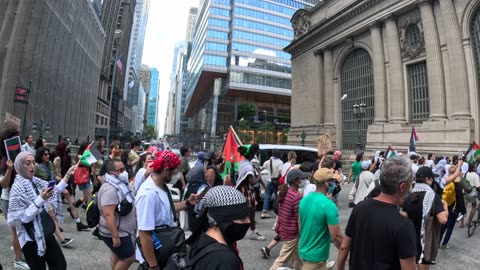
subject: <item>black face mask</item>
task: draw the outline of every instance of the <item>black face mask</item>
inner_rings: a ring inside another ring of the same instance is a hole
[[[230,245],[244,238],[244,237],[250,226],[250,223],[242,224],[235,223],[231,222],[223,222],[217,226],[219,227],[219,228],[222,233],[223,236],[226,243]]]

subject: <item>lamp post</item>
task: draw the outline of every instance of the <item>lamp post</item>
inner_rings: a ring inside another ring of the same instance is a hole
[[[365,115],[365,112],[366,104],[362,102],[360,104],[356,103],[353,106],[353,110],[354,116],[357,120],[358,139],[357,142],[357,153],[362,151],[362,149],[361,136],[362,132],[360,128],[361,122]]]
[[[264,144],[266,144],[267,140],[267,114],[266,110],[263,110],[264,114],[265,121],[264,122],[264,128],[265,132],[264,137]]]
[[[34,135],[38,133],[40,139],[41,138],[50,138],[51,136],[51,129],[49,125],[50,124],[45,123],[43,119],[44,118],[42,118],[39,123],[34,122],[32,128],[32,134]]]

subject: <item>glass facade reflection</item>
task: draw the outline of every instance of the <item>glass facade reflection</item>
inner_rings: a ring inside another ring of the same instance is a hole
[[[195,92],[205,93],[213,88],[213,77],[224,78],[222,85],[222,93],[227,93],[227,96],[221,96],[219,104],[227,97],[230,90],[247,91],[252,92],[252,97],[258,93],[275,95],[276,92],[284,97],[290,93],[291,85],[291,56],[282,50],[290,43],[294,36],[290,20],[293,14],[300,8],[310,8],[317,4],[320,0],[203,0],[199,9],[199,13],[192,50],[187,69],[186,103],[193,111],[195,126],[189,128],[201,130],[206,126],[207,119],[211,119],[211,102],[199,105],[197,100],[191,100]],[[218,114],[217,132],[225,132],[221,127],[228,127],[232,122],[233,101],[227,101],[224,107],[218,106]],[[261,105],[277,109],[272,114],[279,115],[279,108],[284,105],[289,107],[282,107],[286,115],[290,115],[289,104],[273,105]],[[210,82],[199,81],[209,77]],[[230,114],[225,114],[223,109],[228,110]]]

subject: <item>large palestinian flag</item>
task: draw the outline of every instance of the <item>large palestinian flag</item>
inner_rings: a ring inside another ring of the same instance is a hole
[[[239,146],[243,146],[239,138],[231,125],[223,148],[223,155],[225,159],[225,168],[221,176],[224,177],[232,174],[232,167],[235,172],[238,168],[239,162],[243,159],[237,149]]]
[[[468,163],[473,163],[477,157],[480,153],[480,147],[474,140],[473,143],[472,143],[467,151],[466,159]]]

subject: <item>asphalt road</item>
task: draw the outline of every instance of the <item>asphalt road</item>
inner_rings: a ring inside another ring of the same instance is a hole
[[[102,241],[98,240],[88,232],[77,232],[74,221],[69,218],[68,213],[65,213],[65,222],[62,226],[66,237],[75,239],[70,246],[63,249],[68,265],[68,269],[77,270],[90,269],[94,270],[101,269],[109,270],[109,263],[110,253],[108,249]],[[437,259],[438,263],[430,269],[438,270],[480,269],[480,228],[471,238],[467,238],[466,229],[456,227],[449,244],[449,250],[440,250]],[[257,212],[257,230],[266,237],[266,241],[257,241],[244,239],[238,243],[239,250],[246,270],[257,270],[269,269],[273,263],[281,247],[280,244],[272,250],[270,259],[264,259],[259,249],[266,245],[274,237],[274,233],[271,229],[274,222],[274,218],[260,220],[260,212]],[[5,269],[13,269],[13,261],[14,257],[10,242],[10,231],[2,214],[0,218],[0,262]],[[343,186],[339,198],[340,227],[344,231],[351,209],[347,207],[347,197],[352,184]],[[337,253],[337,249],[332,245],[330,255],[330,259],[336,259]],[[130,269],[136,269],[138,265],[134,264]],[[80,210],[82,217],[84,221],[84,211]],[[270,215],[274,216],[273,211],[271,211]]]

